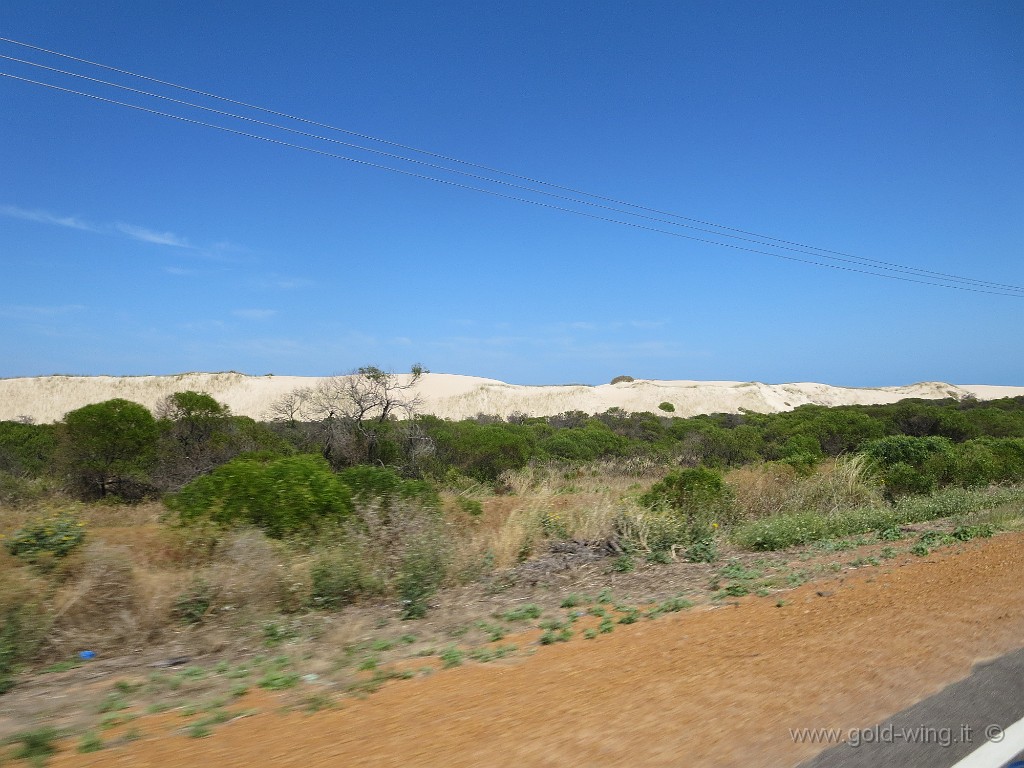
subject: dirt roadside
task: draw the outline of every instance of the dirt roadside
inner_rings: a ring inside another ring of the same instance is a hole
[[[534,655],[499,665],[469,664],[426,677],[385,686],[379,693],[317,714],[284,713],[262,706],[258,714],[227,723],[202,740],[145,727],[143,737],[123,746],[83,756],[67,750],[51,759],[52,766],[358,766],[767,765],[793,765],[821,750],[823,745],[795,743],[788,729],[866,727],[967,675],[975,662],[1024,646],[1024,533],[1012,533],[917,559],[897,567],[868,569],[807,585],[784,595],[785,605],[777,608],[777,598],[742,598],[736,605],[676,614],[619,628],[612,634],[542,648]]]

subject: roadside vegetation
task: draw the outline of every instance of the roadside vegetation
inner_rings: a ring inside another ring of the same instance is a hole
[[[775,594],[821,574],[915,556],[1020,526],[1024,511],[1024,398],[989,401],[906,401],[888,406],[804,407],[780,415],[723,414],[682,419],[663,407],[659,413],[490,417],[455,422],[419,415],[410,388],[423,369],[401,378],[372,367],[283,398],[263,422],[237,417],[206,393],[176,392],[152,413],[141,405],[118,399],[77,409],[56,425],[0,422],[0,695],[31,674],[73,670],[83,650],[108,659],[132,649],[187,647],[190,655],[221,654],[258,644],[260,661],[222,661],[220,672],[186,667],[116,694],[137,713],[160,704],[161,686],[189,690],[208,679],[211,702],[195,702],[189,722],[198,737],[246,708],[226,706],[247,691],[299,688],[304,674],[339,680],[342,692],[363,695],[390,680],[429,673],[433,668],[502,660],[532,645],[596,639],[618,626],[688,608],[693,602]],[[665,570],[687,588],[666,588],[647,601],[616,598],[605,587],[523,603],[531,587],[583,565],[620,582]],[[464,619],[462,628],[422,630],[424,616],[449,616],[445,594],[467,589],[488,597],[491,613]],[[131,732],[114,707],[78,735],[86,752]],[[328,669],[303,667],[301,654],[283,651],[328,636],[343,652]],[[347,635],[371,614],[383,628],[373,640]],[[35,735],[22,746],[40,756],[55,736]],[[848,549],[859,554],[848,560],[829,559]]]

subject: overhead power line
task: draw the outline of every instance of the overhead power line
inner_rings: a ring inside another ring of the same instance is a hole
[[[1015,286],[978,280],[878,262],[863,264],[867,260],[825,255],[807,246],[787,245],[773,238],[758,239],[731,234],[655,216],[650,216],[574,197],[563,195],[473,173],[418,159],[349,142],[187,101],[23,59],[0,54],[0,58],[68,76],[189,107],[215,114],[366,152],[511,188],[545,195],[552,198],[672,226],[678,226],[712,235],[835,261],[921,277],[931,278],[1006,291],[1024,290]]]
[[[489,183],[674,227],[683,227],[711,235],[851,265],[846,267],[684,234],[507,194],[288,142],[40,81],[4,72],[0,74],[11,79],[242,136],[397,173],[555,210],[695,241],[817,266],[922,284],[1006,296],[1024,297],[1024,287],[970,278],[856,256],[721,225],[582,191],[409,146],[221,96],[197,89],[6,38],[0,37],[2,41],[250,109],[433,157],[593,199],[568,196],[366,146],[191,102],[27,60],[0,54],[0,58],[110,87],[313,139]],[[592,200],[601,200],[631,209],[626,210]],[[635,211],[659,214],[652,217]],[[883,274],[870,270],[881,270],[895,274]],[[694,225],[703,224],[714,229]]]

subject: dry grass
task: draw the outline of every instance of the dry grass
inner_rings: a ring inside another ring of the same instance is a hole
[[[725,480],[734,493],[740,520],[753,520],[789,513],[815,511],[825,514],[882,503],[881,484],[869,473],[865,457],[858,455],[852,455],[822,462],[810,475],[804,476],[785,464],[764,464],[742,467],[728,472]]]
[[[499,485],[509,493],[482,499],[483,514],[476,518],[460,520],[456,530],[455,558],[459,568],[470,570],[472,565],[486,559],[493,568],[506,568],[514,565],[528,555],[538,551],[544,541],[561,539],[594,540],[606,538],[612,533],[616,518],[633,506],[627,497],[643,488],[628,470],[605,472],[612,467],[595,465],[584,470],[567,470],[554,466],[528,467],[522,470],[505,472]]]

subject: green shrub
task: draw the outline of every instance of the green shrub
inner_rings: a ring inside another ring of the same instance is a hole
[[[686,559],[691,562],[702,562],[711,563],[716,561],[718,557],[718,550],[716,540],[712,537],[708,537],[694,542],[685,552]]]
[[[45,610],[43,602],[44,596],[39,579],[21,571],[0,578],[0,695],[14,686],[14,677],[20,665],[30,660],[36,655],[53,620]]]
[[[627,375],[620,375],[613,378],[610,383],[614,385],[620,383],[627,383],[635,381],[634,377]]]
[[[12,753],[15,759],[33,760],[41,763],[48,757],[58,751],[55,742],[60,735],[58,731],[51,727],[44,727],[31,731],[23,732],[10,737],[10,741],[21,745]]]
[[[448,555],[446,548],[437,537],[424,536],[407,549],[400,563],[397,579],[397,591],[403,607],[402,618],[407,619],[423,618],[427,610],[427,600],[435,593],[442,583],[446,574]]]
[[[937,486],[936,476],[903,462],[898,462],[885,470],[882,476],[884,488],[888,498],[896,498],[909,495],[925,495],[933,492]]]
[[[21,477],[38,477],[48,472],[54,464],[57,444],[56,431],[54,425],[39,425],[27,423],[7,421],[0,421],[0,472],[7,473]]]
[[[529,428],[518,424],[479,424],[470,421],[450,422],[425,416],[421,421],[421,426],[437,447],[434,462],[439,464],[442,471],[452,468],[478,481],[495,482],[504,471],[523,468],[537,452],[533,434]]]
[[[595,420],[591,420],[581,427],[560,429],[540,440],[539,449],[552,458],[578,462],[591,461],[607,456],[619,455],[624,451],[628,442],[624,437],[616,434],[601,422]]]
[[[662,411],[670,413],[675,412],[675,407],[671,402],[666,401],[659,404],[658,407]]]
[[[435,488],[425,481],[404,479],[391,468],[367,465],[360,465],[340,470],[337,474],[338,479],[350,490],[353,502],[360,503],[374,501],[388,507],[398,500],[413,502],[421,506],[436,508],[440,503],[439,497]]]
[[[63,512],[46,518],[38,519],[26,525],[4,540],[4,545],[9,553],[26,561],[33,562],[46,557],[64,557],[82,544],[85,538],[84,524],[74,513]]]
[[[508,610],[499,616],[507,622],[524,621],[539,618],[542,613],[542,609],[536,604],[529,603],[518,608]]]
[[[670,474],[650,488],[639,500],[642,504],[653,509],[667,508],[678,514],[685,524],[687,540],[693,542],[711,537],[718,522],[733,522],[733,492],[724,482],[717,471],[704,468],[680,469]]]
[[[0,504],[15,506],[40,499],[50,491],[50,485],[45,479],[28,477],[0,470]]]
[[[955,447],[950,458],[948,482],[963,487],[974,487],[985,486],[1001,477],[1002,473],[999,459],[989,446],[979,441],[969,441]]]
[[[869,441],[862,445],[860,451],[868,455],[871,460],[881,467],[890,467],[900,463],[920,468],[932,455],[948,453],[953,445],[949,439],[935,436],[915,437],[904,435],[895,435]]]
[[[167,507],[179,513],[182,522],[191,522],[207,518],[217,523],[227,525],[250,524],[260,527],[270,536],[278,538],[325,524],[343,521],[352,514],[353,505],[350,491],[321,456],[299,455],[268,460],[245,458],[236,459],[193,481],[166,499]]]
[[[478,517],[482,515],[484,510],[482,504],[479,500],[464,496],[459,496],[456,500],[457,504],[462,511],[473,517]]]

